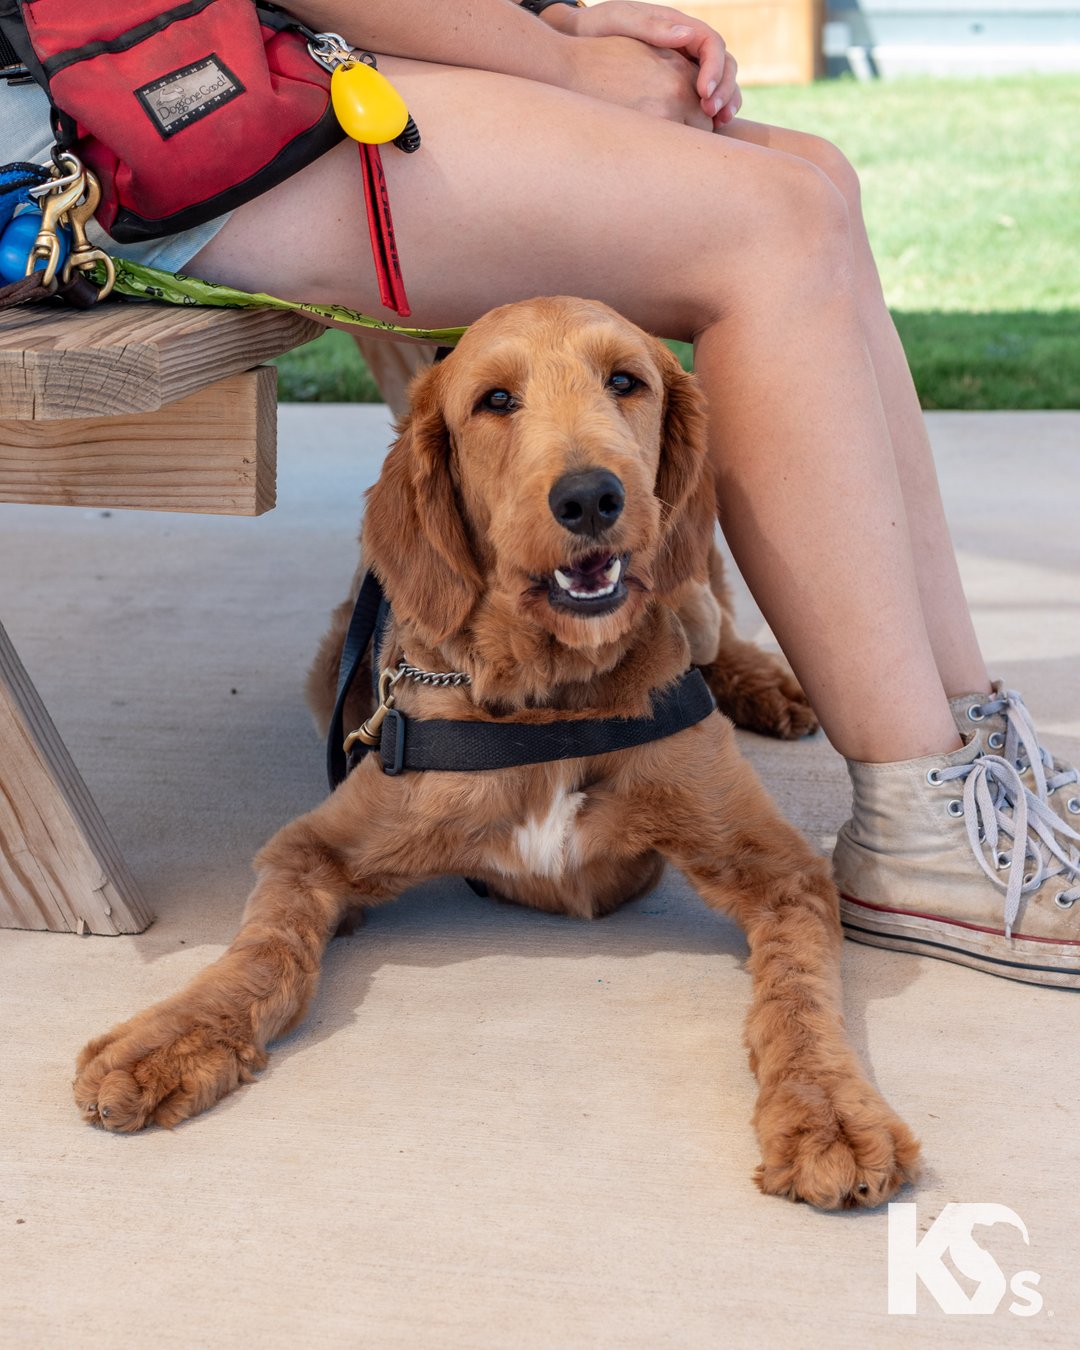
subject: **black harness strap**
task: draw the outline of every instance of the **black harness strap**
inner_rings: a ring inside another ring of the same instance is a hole
[[[481,772],[572,758],[597,756],[645,744],[671,736],[702,721],[716,709],[715,701],[700,671],[693,667],[669,686],[653,695],[652,716],[568,719],[542,724],[406,718],[397,708],[389,708],[382,725],[379,753],[385,773],[392,775],[407,771]],[[337,786],[363,754],[373,747],[356,745],[347,759],[343,748],[345,700],[368,647],[374,637],[373,674],[377,670],[379,638],[388,608],[377,578],[367,573],[344,641],[336,704],[328,735],[327,764],[331,789]]]
[[[381,633],[388,608],[380,583],[373,572],[368,571],[361,587],[343,645],[335,706],[328,732],[327,747],[327,770],[330,787],[334,789],[346,776],[348,769],[344,748],[344,710],[347,697],[369,647],[373,645],[372,656],[373,686],[377,681],[379,640],[373,643],[377,630]]]
[[[574,758],[591,757],[646,744],[675,734],[705,719],[717,706],[700,671],[693,667],[670,686],[654,695],[651,717],[562,720],[545,724],[411,719],[392,708],[382,724],[380,750],[384,771],[392,775],[408,770],[479,772]]]

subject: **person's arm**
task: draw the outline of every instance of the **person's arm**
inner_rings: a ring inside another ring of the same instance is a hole
[[[565,86],[574,40],[520,7],[514,0],[287,0],[288,10],[312,29],[339,33],[355,44],[379,53],[518,76]]]
[[[543,9],[542,18],[561,32],[581,37],[620,36],[634,38],[652,47],[679,52],[696,66],[693,81],[703,111],[718,127],[731,122],[741,106],[742,96],[737,84],[737,65],[720,34],[699,18],[686,15],[677,8],[634,0],[603,0],[580,9],[558,2]]]
[[[559,31],[565,24],[552,10],[574,13],[567,5],[550,6],[540,18],[520,8],[516,0],[288,0],[289,11],[314,30],[339,33],[350,42],[379,53],[512,75],[547,83],[627,106],[650,114],[711,130],[714,116],[705,112],[695,86],[699,67],[672,48],[684,44],[687,38],[676,31],[668,47],[659,47],[607,25],[598,36]],[[693,21],[667,10],[677,30]],[[612,8],[626,11],[654,9],[650,6],[622,5]]]

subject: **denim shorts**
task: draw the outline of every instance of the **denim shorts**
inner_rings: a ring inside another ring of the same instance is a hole
[[[0,82],[0,163],[19,161],[42,163],[48,160],[53,140],[49,123],[49,104],[44,91],[35,85],[5,86]],[[195,228],[149,241],[126,244],[118,243],[92,223],[87,233],[92,240],[112,255],[169,272],[179,271],[218,233],[229,217],[223,215]]]

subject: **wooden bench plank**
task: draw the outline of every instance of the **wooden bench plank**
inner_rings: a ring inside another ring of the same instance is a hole
[[[273,508],[276,498],[276,369],[264,366],[223,380],[157,411],[119,416],[40,421],[0,420],[0,502],[179,511],[255,516]]]
[[[320,335],[325,327],[296,312],[267,309],[249,310],[143,304],[109,304],[84,312],[41,306],[0,311],[0,419],[79,419],[156,410],[232,373],[243,371]]]
[[[114,935],[144,931],[153,917],[55,727],[0,624],[0,826],[0,927]]]

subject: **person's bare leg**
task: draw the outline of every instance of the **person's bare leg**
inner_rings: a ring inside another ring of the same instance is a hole
[[[714,409],[711,422],[724,522],[738,561],[836,748],[853,759],[897,761],[959,745],[925,625],[890,436],[858,312],[852,247],[845,201],[824,174],[800,159],[657,120],[541,85],[477,72],[386,60],[425,136],[424,149],[409,160],[390,150],[384,154],[407,285],[417,323],[434,326],[470,321],[495,304],[553,291],[600,298],[652,331],[698,340],[700,372]],[[359,195],[354,147],[341,147],[236,215],[189,268],[211,278],[313,300],[335,299],[375,314],[379,309]],[[318,247],[312,233],[315,206],[322,215]],[[259,245],[274,240],[272,257]]]
[[[856,172],[837,147],[820,137],[740,120],[725,128],[725,135],[807,159],[827,174],[847,200],[853,248],[857,305],[885,413],[904,498],[924,618],[944,688],[950,696],[989,690],[990,682],[974,630],[946,520],[926,428],[907,360],[885,301],[862,214],[860,187]]]

